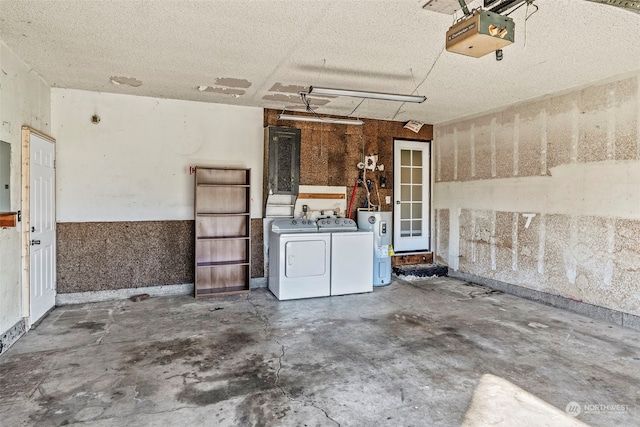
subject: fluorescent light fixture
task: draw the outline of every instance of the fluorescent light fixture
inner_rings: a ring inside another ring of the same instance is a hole
[[[403,102],[423,103],[427,97],[414,95],[388,94],[390,93],[372,92],[330,88],[326,88],[310,86],[307,94],[318,95],[343,96],[362,98],[385,100]]]
[[[279,114],[277,118],[280,120],[303,121],[308,122],[316,122],[336,124],[355,125],[362,125],[365,123],[361,120],[353,119],[329,118],[330,117],[307,116],[283,114]]]

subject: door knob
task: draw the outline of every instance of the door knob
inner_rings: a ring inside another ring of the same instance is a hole
[[[396,201],[396,204],[400,204],[401,203],[398,199],[398,201]]]
[[[36,245],[40,245],[41,243],[41,241],[39,240],[31,240],[31,244],[32,246]]]

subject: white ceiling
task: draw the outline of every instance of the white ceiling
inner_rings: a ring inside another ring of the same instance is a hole
[[[424,104],[402,104],[387,101],[365,100],[350,98],[314,99],[319,114],[348,115],[357,107],[354,116],[404,121],[412,119],[435,124],[640,69],[640,14],[616,7],[580,0],[534,0],[540,9],[525,22],[525,6],[512,14],[516,25],[516,43],[504,49],[504,60],[497,62],[493,54],[477,59],[443,51],[446,33],[455,16],[423,9],[428,0],[275,0],[183,1],[137,0],[115,1],[58,0],[48,1],[0,0],[0,39],[53,87],[284,109],[303,109],[297,93],[310,85],[426,95],[428,99]],[[110,77],[120,77],[130,84],[113,84]]]

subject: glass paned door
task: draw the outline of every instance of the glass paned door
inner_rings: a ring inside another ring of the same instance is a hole
[[[429,250],[429,185],[430,179],[429,160],[430,146],[429,142],[401,141],[397,140],[394,146],[394,195],[395,199],[394,212],[394,247],[396,251]]]

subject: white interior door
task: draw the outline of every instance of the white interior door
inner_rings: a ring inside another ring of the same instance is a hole
[[[396,252],[418,251],[429,250],[430,242],[429,232],[430,228],[430,142],[395,140],[394,145],[394,216],[393,245]]]
[[[56,232],[55,209],[55,147],[53,143],[31,132],[30,141],[30,188],[29,192],[30,208],[29,216],[30,220],[29,260],[30,312],[29,319],[31,326],[55,306],[56,284]]]

